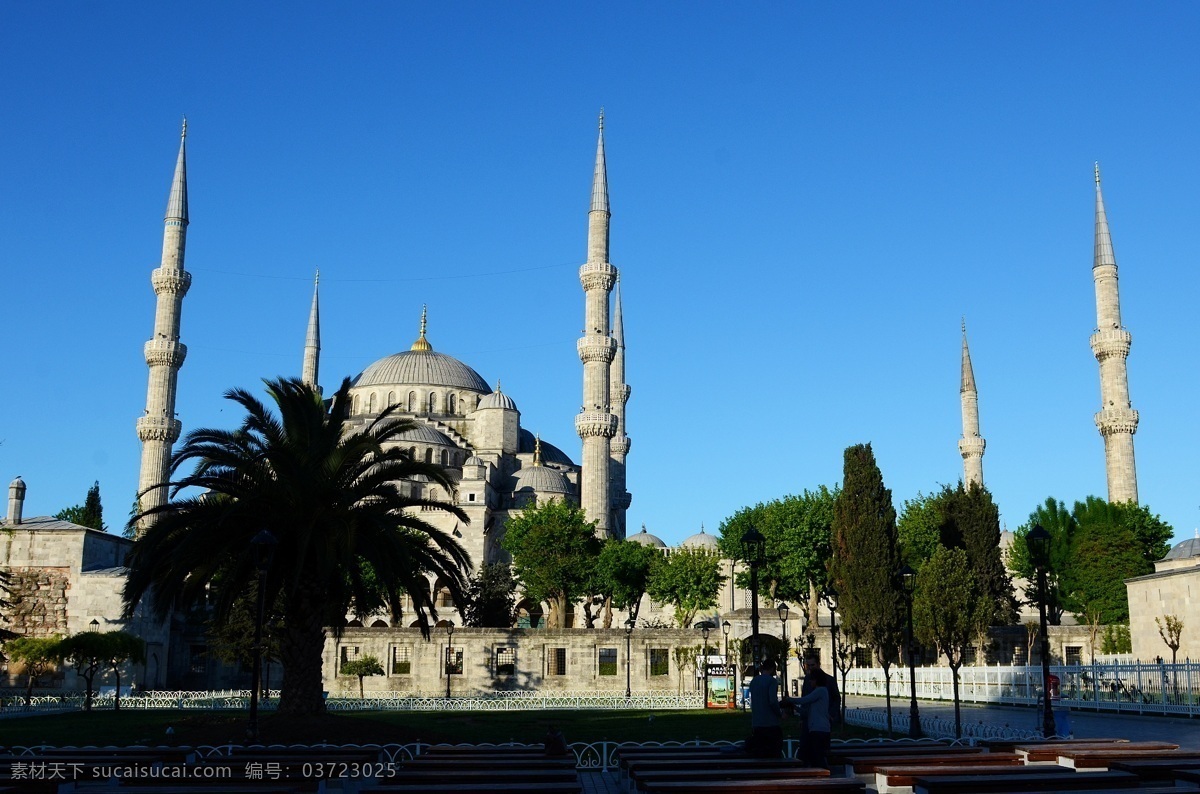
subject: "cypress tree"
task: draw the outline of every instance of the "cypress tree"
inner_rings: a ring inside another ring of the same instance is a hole
[[[961,481],[956,489],[946,487],[940,496],[942,517],[941,544],[948,549],[962,549],[981,592],[993,606],[994,611],[989,621],[992,625],[1013,625],[1017,617],[1016,602],[1011,577],[1005,567],[1000,548],[1001,529],[998,509],[989,490],[975,482],[965,488]]]
[[[833,527],[833,554],[830,565],[830,577],[838,591],[844,631],[856,642],[873,649],[886,674],[897,658],[896,654],[906,625],[905,602],[898,575],[901,565],[895,512],[890,489],[885,487],[870,444],[849,446],[845,451],[842,489],[834,505]],[[889,733],[891,726],[890,684],[886,689]]]
[[[83,519],[80,524],[99,530],[106,530],[102,518],[103,511],[101,502],[99,482],[95,481],[93,486],[88,490],[83,507]]]

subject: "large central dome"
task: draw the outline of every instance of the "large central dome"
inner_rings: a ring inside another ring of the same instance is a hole
[[[491,393],[491,388],[479,374],[466,364],[450,356],[430,350],[410,350],[383,358],[369,365],[355,381],[354,386],[414,385],[448,387],[468,390],[483,394]]]
[[[423,306],[419,336],[409,351],[398,353],[379,360],[368,366],[354,382],[353,386],[424,386],[447,387],[472,391],[483,394],[491,393],[491,387],[475,370],[453,357],[434,351],[426,338],[427,313]]]

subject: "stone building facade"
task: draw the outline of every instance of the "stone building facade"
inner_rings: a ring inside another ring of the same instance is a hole
[[[1178,660],[1200,660],[1200,621],[1196,621],[1193,605],[1200,602],[1200,538],[1191,538],[1176,544],[1163,559],[1155,562],[1155,572],[1126,580],[1130,614],[1130,632],[1134,658],[1149,662],[1160,656],[1169,661],[1172,653],[1160,635],[1155,619],[1164,620],[1168,614],[1182,618],[1184,624],[1177,656]]]

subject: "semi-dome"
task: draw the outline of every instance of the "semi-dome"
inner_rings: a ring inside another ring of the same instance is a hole
[[[1172,547],[1163,559],[1168,560],[1186,559],[1194,557],[1200,556],[1200,538],[1195,537],[1184,540]]]
[[[707,534],[702,526],[700,532],[694,534],[686,539],[680,544],[682,548],[695,548],[713,551],[718,551],[718,541],[716,537]]]
[[[545,462],[574,468],[576,466],[567,455],[558,448],[547,442],[540,442],[542,460]],[[539,441],[531,431],[523,428],[519,430],[518,447],[518,453],[533,453]]]
[[[555,494],[571,494],[573,490],[570,483],[562,473],[554,469],[538,465],[521,468],[516,474],[515,492],[530,490],[538,493]]]
[[[655,548],[662,549],[666,548],[666,544],[661,539],[654,535],[647,532],[645,525],[643,525],[640,532],[629,536],[625,539],[643,545]]]
[[[418,424],[413,427],[400,433],[395,436],[395,442],[412,442],[453,447],[457,446],[450,438],[434,428],[424,424]]]

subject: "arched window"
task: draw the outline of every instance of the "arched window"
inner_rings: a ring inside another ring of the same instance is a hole
[[[359,413],[360,403],[359,395],[356,394],[352,399],[352,413],[356,414]]]
[[[396,397],[394,391],[390,391],[388,394],[388,406],[396,405]]]
[[[432,487],[428,494],[428,499],[431,501],[437,501],[440,495],[438,489]]]
[[[440,462],[443,467],[448,466],[448,451],[443,449],[440,454]]]
[[[456,395],[450,394],[448,397],[448,414],[454,414],[456,410]]]
[[[410,392],[408,397],[407,410],[409,412],[415,412],[416,408],[417,401],[416,392]]]
[[[417,460],[417,451],[415,446],[409,448],[408,453],[409,451],[409,456],[411,460]]]
[[[433,452],[432,448],[426,448],[425,453],[425,463],[430,464],[433,462]]]
[[[368,400],[368,413],[375,413],[377,410],[377,395],[374,393],[370,393]]]
[[[437,394],[432,392],[429,394],[428,409],[430,413],[435,413],[437,404]]]
[[[388,626],[387,622],[381,619],[377,619],[371,623],[371,628],[387,628]]]

